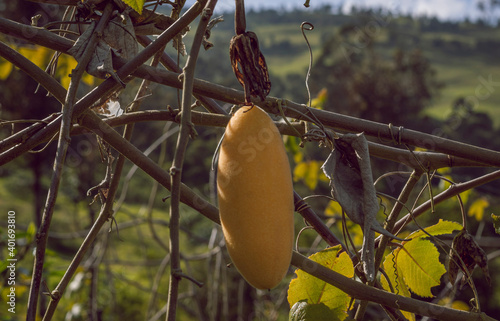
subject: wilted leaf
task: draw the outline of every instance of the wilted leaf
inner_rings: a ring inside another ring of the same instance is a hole
[[[140,14],[142,14],[142,10],[145,2],[145,0],[123,0],[123,2],[130,6],[133,9]]]
[[[97,77],[103,78],[110,75],[118,81],[121,82],[116,75],[113,68],[112,59],[113,54],[121,56],[125,58],[130,58],[136,55],[138,50],[132,21],[128,15],[124,14],[112,19],[104,30],[102,37],[99,40],[92,57],[86,68],[88,73]],[[95,26],[95,22],[93,22],[81,36],[77,40],[73,46],[68,52],[80,62],[87,49],[88,42],[94,32]]]
[[[500,234],[500,216],[498,216],[492,213],[491,216],[495,230],[496,233],[499,234]]]
[[[347,316],[346,312],[350,299],[348,295],[335,287],[301,270],[296,270],[297,278],[291,281],[288,292],[288,301],[291,306],[300,301],[304,300],[310,304],[318,304],[322,303],[332,310],[338,320],[342,320]],[[336,246],[322,251],[312,255],[308,258],[330,269],[350,278],[354,276],[354,268],[351,260],[347,253],[342,252],[339,256],[340,246]]]
[[[230,58],[233,71],[239,83],[243,86],[245,94],[245,102],[250,104],[252,95],[258,97],[264,101],[271,88],[271,83],[264,55],[261,53],[257,36],[254,32],[248,31],[232,37],[230,44]]]
[[[450,255],[448,267],[449,281],[454,284],[458,273],[460,270],[464,271],[465,267],[470,275],[476,266],[477,265],[481,268],[489,284],[491,284],[491,279],[489,274],[487,257],[485,252],[475,241],[473,237],[463,228],[454,238],[452,244],[452,248],[450,251]],[[463,286],[467,279],[465,272],[464,274],[461,286]],[[462,261],[465,266],[462,265]]]
[[[374,187],[367,141],[363,133],[358,134],[346,134],[334,141],[335,147],[323,165],[322,168],[325,174],[330,180],[330,184],[334,198],[339,202],[346,214],[353,222],[362,226],[364,238],[361,254],[361,258],[366,276],[368,280],[373,280],[375,275],[374,266],[374,243],[375,231],[390,237],[401,240],[384,229],[376,219],[376,215],[379,209],[379,204]]]
[[[326,321],[339,320],[334,314],[324,303],[314,304],[310,304],[305,300],[297,302],[293,305],[290,311],[289,316],[289,321]]]
[[[481,221],[483,218],[485,210],[489,205],[489,203],[487,199],[483,197],[474,201],[471,205],[468,211],[468,216],[475,217],[477,221]]]

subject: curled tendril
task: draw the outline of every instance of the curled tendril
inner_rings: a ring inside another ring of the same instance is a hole
[[[306,76],[305,85],[307,90],[309,102],[309,107],[311,107],[311,95],[309,87],[309,79],[312,67],[313,61],[313,56],[311,47],[309,42],[305,33],[306,29],[307,31],[311,31],[315,28],[314,27],[311,23],[307,22],[303,22],[300,26],[302,33],[303,36],[305,40],[309,50],[309,57],[310,55],[308,71]]]
[[[393,254],[392,259],[393,264],[393,268],[395,272],[395,285],[396,294],[399,295],[399,285],[398,274],[396,258],[396,254]],[[390,282],[388,278],[387,280],[390,285]]]

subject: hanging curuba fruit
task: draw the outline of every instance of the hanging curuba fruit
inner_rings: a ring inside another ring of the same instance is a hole
[[[229,254],[236,268],[251,285],[259,289],[270,289],[276,286],[286,274],[291,261],[294,233],[293,215],[294,211],[293,190],[290,167],[280,133],[267,113],[256,106],[246,106],[239,109],[229,121],[221,147],[218,164],[217,185],[221,223]]]

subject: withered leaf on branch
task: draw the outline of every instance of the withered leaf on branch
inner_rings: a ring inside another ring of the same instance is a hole
[[[489,273],[487,256],[483,249],[477,244],[472,235],[471,235],[463,228],[453,239],[448,265],[448,270],[449,280],[451,284],[454,284],[459,271],[464,272],[461,282],[461,287],[463,287],[467,281],[467,277],[464,269],[466,268],[469,274],[473,274],[472,273],[477,264],[483,272],[488,283],[491,285],[491,279]],[[462,265],[462,261],[465,266]]]
[[[216,24],[224,21],[224,20],[223,16],[218,16],[210,21],[206,28],[202,43],[205,50],[207,50],[214,46],[213,43],[210,42],[209,39],[211,35],[211,31],[215,26]]]
[[[145,8],[144,7],[141,15],[134,10],[130,11],[130,17],[133,23],[136,35],[159,35],[165,30],[176,20],[171,17]]]
[[[323,165],[322,168],[325,174],[330,180],[330,185],[332,189],[332,195],[339,203],[346,214],[353,222],[360,225],[363,230],[362,260],[365,273],[369,280],[373,280],[375,275],[374,266],[374,243],[375,231],[395,239],[401,240],[384,229],[376,219],[376,215],[379,209],[379,204],[374,187],[367,141],[363,133],[358,134],[346,134],[334,141],[335,147]]]
[[[133,25],[128,15],[124,13],[113,18],[108,24],[99,40],[90,62],[86,67],[86,71],[90,74],[99,78],[103,78],[109,75],[118,80],[113,68],[112,59],[113,54],[121,56],[128,59],[136,55],[138,51],[138,48]],[[96,24],[94,21],[78,39],[68,53],[75,57],[76,61],[80,61],[86,51],[88,42],[94,31]]]
[[[492,212],[491,217],[493,221],[493,226],[497,234],[500,234],[500,216],[498,216],[493,213]]]
[[[266,62],[264,57],[260,50],[257,35],[253,32],[249,31],[237,35],[232,38],[230,44],[230,56],[232,68],[240,84],[243,86],[245,94],[245,103],[249,104],[251,101],[250,96],[254,96],[258,97],[263,101],[269,93],[271,88],[271,84]]]

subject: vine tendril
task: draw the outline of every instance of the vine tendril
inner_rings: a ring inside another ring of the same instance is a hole
[[[312,68],[313,60],[313,56],[311,47],[307,37],[305,33],[305,30],[311,31],[315,28],[314,27],[311,23],[307,22],[303,22],[300,26],[302,33],[303,36],[305,40],[309,50],[309,58],[310,56],[308,70],[306,75],[305,84],[307,91],[308,95],[309,107],[311,107],[311,95],[309,85],[309,79]]]

